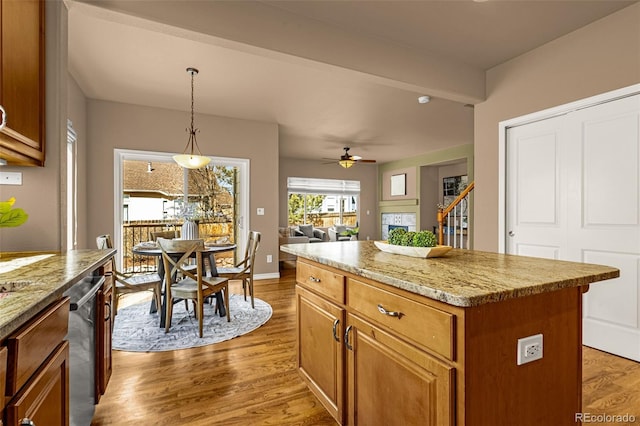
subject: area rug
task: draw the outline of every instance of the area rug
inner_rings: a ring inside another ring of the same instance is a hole
[[[272,317],[272,309],[269,304],[255,297],[255,309],[251,308],[250,300],[245,301],[242,295],[231,294],[229,303],[231,316],[231,321],[227,323],[227,318],[214,313],[214,306],[205,303],[203,334],[202,339],[198,335],[198,321],[194,316],[192,302],[189,302],[189,313],[185,309],[185,303],[181,302],[174,305],[172,325],[168,333],[159,327],[159,313],[149,313],[150,302],[145,302],[118,309],[113,330],[113,349],[124,351],[139,352],[159,352],[203,346],[221,342],[249,333],[267,322]]]

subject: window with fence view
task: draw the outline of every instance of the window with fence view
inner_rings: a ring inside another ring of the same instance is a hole
[[[128,272],[144,272],[157,270],[157,258],[134,255],[132,249],[136,244],[152,240],[151,232],[179,230],[186,217],[196,221],[200,238],[209,241],[221,241],[236,243],[238,207],[239,172],[237,167],[219,164],[211,164],[202,169],[192,170],[184,169],[169,159],[165,162],[153,162],[133,160],[124,160],[123,167],[124,201],[123,205],[122,238],[123,268]],[[232,266],[235,259],[235,252],[227,252],[216,255],[216,261],[219,265]]]
[[[321,179],[288,177],[288,225],[293,226],[301,224],[312,224],[316,227],[329,227],[338,224],[357,226],[358,222],[358,214],[360,185],[360,181],[349,181],[329,179]]]

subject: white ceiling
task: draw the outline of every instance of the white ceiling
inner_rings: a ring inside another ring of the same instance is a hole
[[[473,142],[473,108],[462,104],[482,101],[465,86],[465,77],[458,79],[458,88],[431,77],[453,69],[475,75],[627,6],[635,1],[474,1],[298,1],[232,2],[179,0],[105,1],[65,0],[69,8],[69,70],[88,98],[188,111],[190,104],[190,83],[185,68],[192,65],[201,70],[195,81],[195,110],[200,113],[279,123],[280,127],[280,157],[317,159],[339,157],[343,146],[352,146],[351,153],[382,162],[418,155],[430,151]],[[390,56],[376,56],[372,53],[384,48],[400,55],[395,70]],[[436,93],[430,104],[418,104],[418,95]],[[415,71],[407,59],[416,58]],[[355,40],[360,47],[354,50],[349,43]]]

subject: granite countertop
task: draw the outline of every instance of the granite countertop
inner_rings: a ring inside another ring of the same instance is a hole
[[[280,246],[281,250],[316,262],[418,294],[455,306],[468,307],[572,287],[585,286],[591,283],[618,277],[620,270],[607,266],[459,249],[453,249],[442,257],[425,259],[387,253],[379,251],[372,241],[346,241],[308,244],[290,244]]]
[[[0,342],[48,305],[61,297],[66,290],[103,264],[116,253],[115,249],[100,250],[96,249],[88,249],[63,252],[0,252]]]

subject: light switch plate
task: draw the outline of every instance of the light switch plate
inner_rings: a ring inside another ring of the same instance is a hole
[[[22,185],[22,173],[20,172],[0,172],[0,185]]]

